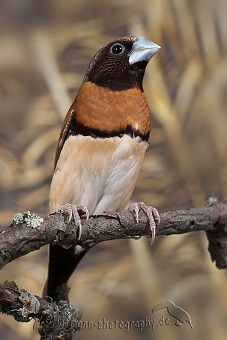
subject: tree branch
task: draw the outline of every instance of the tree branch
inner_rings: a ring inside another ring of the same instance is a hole
[[[74,333],[80,329],[80,320],[82,316],[77,308],[69,305],[69,302],[61,300],[58,304],[46,301],[46,300],[31,294],[24,290],[20,290],[15,283],[6,281],[4,284],[0,285],[0,312],[5,314],[12,315],[18,322],[28,322],[32,319],[38,319],[40,324],[39,331],[41,336],[40,340],[53,340],[60,339],[71,340]]]
[[[43,218],[29,212],[22,214],[20,213],[13,216],[11,225],[0,233],[0,268],[2,268],[7,264],[15,259],[35,250],[39,249],[46,244],[75,245],[79,245],[86,249],[93,247],[97,243],[109,240],[134,238],[144,236],[151,237],[151,232],[147,216],[143,211],[139,211],[139,224],[136,223],[134,213],[127,210],[120,213],[113,213],[90,217],[88,221],[82,220],[82,233],[80,241],[77,238],[77,228],[73,222],[68,223],[68,215],[64,212],[58,212]],[[156,229],[156,236],[162,235],[181,234],[200,230],[204,230],[207,234],[209,242],[208,250],[210,251],[212,260],[215,261],[218,268],[227,268],[227,204],[219,203],[214,205],[206,207],[164,212],[160,214],[161,220],[160,224]]]

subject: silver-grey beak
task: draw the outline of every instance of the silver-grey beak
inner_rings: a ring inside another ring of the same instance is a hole
[[[133,43],[131,52],[129,58],[129,64],[131,65],[141,61],[150,61],[151,58],[158,52],[161,47],[153,42],[149,41],[142,37],[136,37],[136,41]]]

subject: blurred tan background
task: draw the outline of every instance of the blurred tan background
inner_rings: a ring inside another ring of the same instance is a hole
[[[48,214],[48,199],[55,149],[62,121],[81,81],[89,61],[99,48],[114,38],[127,35],[141,35],[161,45],[162,49],[152,60],[147,69],[144,86],[152,114],[153,128],[151,146],[145,160],[133,197],[134,202],[142,200],[157,207],[160,211],[201,206],[211,194],[221,200],[227,199],[227,111],[227,0],[139,0],[92,1],[28,0],[0,1],[0,223],[2,228],[10,224],[10,220],[15,213],[29,210],[42,215]],[[71,280],[71,302],[83,312],[83,319],[95,322],[105,320],[132,321],[149,319],[158,321],[162,316],[170,319],[170,324],[157,327],[145,327],[142,331],[134,327],[128,331],[117,329],[98,330],[94,327],[88,330],[82,329],[75,338],[88,339],[142,339],[227,339],[227,312],[226,271],[220,271],[211,263],[207,248],[207,241],[204,233],[195,233],[188,235],[157,238],[152,248],[148,239],[136,241],[116,241],[99,245],[88,254]],[[35,294],[40,294],[46,277],[47,263],[47,249],[42,249],[9,264],[0,274],[0,280],[14,280],[19,286]],[[0,315],[0,338],[9,340],[38,339],[36,323],[19,324],[10,317]],[[152,307],[167,300],[171,300],[191,315],[194,333],[186,322],[179,328],[165,310],[151,314]]]

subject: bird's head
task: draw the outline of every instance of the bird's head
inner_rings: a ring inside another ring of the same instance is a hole
[[[98,51],[92,60],[88,68],[84,78],[84,82],[89,81],[99,86],[106,86],[113,90],[125,90],[131,88],[138,87],[142,89],[142,82],[146,66],[150,59],[157,53],[160,48],[160,46],[141,37],[124,37],[109,43]]]

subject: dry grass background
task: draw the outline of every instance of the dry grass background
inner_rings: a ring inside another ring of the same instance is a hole
[[[185,207],[202,206],[209,195],[216,195],[220,201],[227,198],[227,111],[227,0],[160,0],[72,1],[68,0],[12,1],[2,0],[0,4],[0,132],[0,222],[2,227],[8,225],[13,214],[29,210],[42,215],[47,214],[49,188],[53,166],[53,161],[60,125],[92,56],[105,43],[116,37],[127,35],[141,35],[161,45],[162,49],[149,65],[146,72],[145,89],[152,113],[153,129],[151,146],[147,155],[132,200],[142,200],[157,207],[160,211]],[[160,318],[169,316],[164,310],[153,316],[151,310],[155,305],[169,299],[182,307],[191,315],[194,333],[185,322],[181,327],[176,327],[172,318],[171,325],[140,330],[134,328],[127,332],[120,330],[81,330],[77,338],[90,339],[137,339],[140,335],[145,339],[226,339],[227,321],[226,272],[217,270],[210,260],[207,250],[207,241],[203,232],[189,235],[158,238],[151,248],[148,240],[110,242],[99,246],[88,254],[71,280],[71,302],[79,307],[84,315],[84,320],[98,321],[103,319],[125,321]],[[1,279],[15,280],[17,284],[35,294],[41,294],[46,275],[47,261],[47,248],[16,260],[1,271]],[[10,317],[0,316],[0,339],[38,339],[35,323],[18,324]]]

